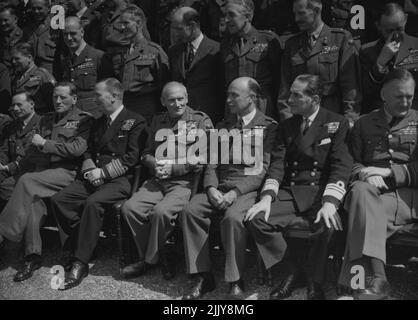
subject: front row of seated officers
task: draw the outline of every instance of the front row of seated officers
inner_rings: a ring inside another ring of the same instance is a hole
[[[360,118],[351,130],[347,118],[321,107],[323,87],[318,75],[299,75],[291,86],[288,104],[293,116],[279,124],[258,109],[261,88],[254,79],[246,77],[234,79],[227,90],[228,117],[216,125],[216,129],[239,130],[244,134],[254,129],[263,129],[261,174],[247,175],[250,165],[243,162],[211,163],[206,166],[179,163],[172,159],[159,160],[155,152],[165,141],[156,141],[155,136],[160,129],[171,129],[178,137],[181,132],[180,120],[186,122],[186,131],[197,129],[209,130],[215,128],[206,113],[189,108],[186,88],[180,83],[170,82],[163,87],[161,103],[168,110],[155,116],[149,128],[143,117],[125,108],[123,102],[124,89],[118,80],[110,78],[98,82],[95,87],[95,101],[104,114],[96,120],[88,113],[77,108],[77,93],[73,83],[57,83],[53,91],[54,112],[40,118],[34,111],[34,99],[26,92],[14,95],[11,110],[16,120],[2,118],[4,124],[0,172],[0,195],[5,205],[0,215],[0,243],[6,240],[25,243],[24,263],[13,278],[16,283],[28,279],[42,264],[42,246],[40,228],[48,212],[43,199],[50,198],[51,211],[58,225],[63,252],[60,262],[67,272],[61,289],[66,290],[79,285],[89,272],[89,262],[97,245],[104,218],[114,204],[129,197],[134,168],[140,161],[152,174],[122,207],[121,212],[133,236],[139,256],[138,261],[121,269],[125,278],[139,277],[160,263],[165,280],[175,277],[175,262],[168,259],[164,245],[177,220],[182,230],[187,274],[192,275],[191,289],[184,294],[183,299],[198,299],[216,288],[210,254],[209,232],[213,216],[220,216],[220,233],[225,255],[224,279],[229,284],[227,298],[240,299],[244,297],[245,256],[248,234],[253,238],[266,268],[270,268],[279,263],[284,265],[285,278],[271,293],[271,299],[283,299],[290,296],[294,287],[302,282],[307,286],[307,299],[325,299],[324,288],[329,243],[335,231],[347,231],[347,242],[344,262],[339,280],[340,284],[350,287],[352,265],[362,265],[374,275],[365,289],[355,292],[360,299],[381,299],[389,297],[390,289],[385,272],[386,254],[385,247],[386,239],[402,228],[409,228],[417,219],[416,187],[418,182],[417,141],[418,113],[411,109],[416,83],[409,71],[396,69],[386,75],[381,93],[384,106]],[[314,235],[300,263],[301,252],[283,237],[284,229],[302,223],[308,224]],[[200,169],[203,173],[203,188],[191,198],[193,177]],[[234,147],[229,144],[229,159],[234,159]],[[261,150],[252,138],[251,151]],[[186,141],[186,149],[191,148],[195,141]]]

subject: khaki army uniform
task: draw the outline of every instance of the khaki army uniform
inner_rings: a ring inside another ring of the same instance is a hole
[[[35,64],[39,67],[45,68],[49,73],[53,74],[53,65],[56,51],[60,46],[62,44],[62,40],[60,30],[55,30],[51,28],[51,19],[47,18],[43,23],[36,27],[31,26],[25,29],[25,35],[33,45],[35,53]]]
[[[262,89],[262,97],[260,97],[260,102],[259,109],[267,114],[268,116],[277,117],[276,104],[280,72],[281,46],[280,41],[275,33],[268,31],[261,31],[251,28],[251,30],[246,34],[242,40],[237,37],[233,36],[225,38],[221,43],[220,48],[221,59],[224,65],[224,81],[225,91],[233,80],[240,77],[251,77],[259,83]]]
[[[11,54],[11,50],[18,42],[23,40],[23,33],[21,29],[17,28],[9,34],[5,35],[4,34],[0,34],[0,62],[1,62],[6,65],[9,70],[9,73],[12,74]]]
[[[24,75],[19,76],[15,76],[12,81],[12,94],[14,94],[25,91],[30,93],[34,97],[35,107],[36,112],[41,115],[53,111],[53,106],[52,99],[53,89],[56,82],[54,78],[46,69],[37,67],[38,66],[34,65],[23,74]]]
[[[16,176],[23,174],[19,168],[20,162],[24,157],[28,149],[31,145],[32,138],[39,130],[39,123],[41,118],[36,112],[24,127],[20,120],[16,120],[11,123],[5,128],[4,128],[2,133],[3,141],[0,147],[1,162],[8,167],[7,171],[0,174],[0,200],[7,201],[10,197],[13,191],[16,181]],[[27,171],[30,171],[30,168],[26,168]]]
[[[77,171],[81,164],[81,156],[86,151],[92,116],[74,107],[60,120],[55,112],[44,116],[40,122],[39,134],[46,140],[45,146],[38,148],[32,146],[27,149],[25,157],[19,163],[19,168],[23,171],[30,167],[34,172],[24,174],[18,181],[9,201],[0,215],[0,235],[12,241],[18,242],[25,236],[25,254],[41,254],[42,244],[39,229],[44,218],[47,214],[47,209],[42,199],[50,197],[73,182]]]
[[[150,264],[157,264],[159,256],[159,251],[173,230],[178,215],[188,202],[190,197],[193,178],[196,165],[174,163],[171,177],[165,180],[160,180],[154,177],[146,181],[134,195],[122,206],[122,212],[134,236],[140,259]],[[183,141],[179,135],[187,133],[194,129],[208,130],[213,128],[212,122],[206,114],[187,107],[185,113],[178,119],[170,119],[168,112],[155,116],[151,125],[148,143],[142,157],[144,164],[153,172],[156,157],[155,150],[164,142],[155,140],[156,134],[160,129],[171,129],[177,137],[175,142],[176,147],[187,151],[196,141]],[[179,154],[176,158],[166,160],[177,161]]]
[[[144,116],[150,124],[152,118],[160,109],[160,94],[162,89],[168,78],[168,58],[166,54],[159,45],[144,39],[136,45],[133,49],[129,49],[123,53],[119,53],[112,56],[112,62],[116,75],[118,70],[120,70],[119,77],[125,89],[124,100],[124,104],[127,108]]]
[[[320,34],[313,48],[310,48],[307,32],[302,32],[288,39],[283,53],[279,96],[278,101],[281,121],[292,116],[286,102],[290,95],[290,88],[296,77],[302,74],[311,74],[318,75],[324,84],[324,95],[322,99],[322,104],[324,108],[346,116],[351,123],[356,120],[360,112],[361,94],[361,80],[360,65],[357,50],[351,36],[348,31],[341,29],[335,29],[328,26],[324,25]]]
[[[417,211],[418,207],[417,197],[418,177],[418,111],[411,109],[408,115],[392,124],[385,113],[384,109],[382,108],[364,116],[355,124],[350,137],[350,148],[354,158],[354,164],[352,173],[353,183],[345,201],[345,207],[348,213],[348,229],[347,242],[344,261],[339,281],[342,285],[350,287],[351,275],[351,267],[356,264],[362,264],[363,256],[374,258],[386,262],[386,239],[401,229],[410,227],[418,221]],[[393,176],[383,179],[390,190],[381,190],[370,184],[359,180],[359,174],[362,169],[370,166],[392,169]]]

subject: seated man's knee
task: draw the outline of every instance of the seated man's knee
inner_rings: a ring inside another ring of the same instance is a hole
[[[152,210],[152,215],[151,213],[150,219],[156,221],[154,220],[171,219],[172,217],[172,216],[170,212],[170,208],[165,204],[163,204],[159,203],[154,206]]]
[[[235,211],[236,210],[227,209],[225,213],[224,217],[221,222],[221,224],[225,225],[240,226],[244,226],[244,221],[245,213],[240,214]]]

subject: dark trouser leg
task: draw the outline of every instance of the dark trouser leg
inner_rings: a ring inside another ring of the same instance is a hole
[[[234,282],[240,280],[243,274],[245,263],[245,256],[247,233],[243,223],[243,220],[247,211],[254,205],[257,194],[253,192],[238,197],[231,207],[226,210],[224,218],[221,221],[221,237],[226,256],[225,267],[225,280],[228,282]]]
[[[189,203],[183,210],[180,215],[180,222],[183,234],[187,273],[190,274],[210,272],[211,268],[209,240],[210,217],[219,212],[209,203],[207,195],[202,193],[194,196]]]
[[[127,177],[120,177],[109,182],[100,187],[86,199],[80,221],[78,238],[77,243],[77,248],[75,253],[75,257],[82,262],[88,263],[97,244],[102,226],[105,209],[110,209],[113,204],[124,199],[128,196],[131,187]]]

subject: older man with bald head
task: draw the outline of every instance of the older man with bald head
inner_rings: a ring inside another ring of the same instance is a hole
[[[65,28],[63,32],[66,48],[63,50],[61,59],[56,60],[54,66],[54,73],[57,79],[61,81],[71,81],[76,85],[78,92],[78,107],[82,110],[91,113],[96,119],[102,115],[100,107],[95,103],[94,96],[94,89],[97,82],[102,79],[113,76],[113,68],[109,59],[105,56],[103,51],[98,50],[87,44],[84,38],[84,30],[80,18],[73,16],[65,18]]]
[[[210,39],[202,33],[200,25],[200,18],[199,14],[195,9],[188,7],[182,7],[173,13],[171,24],[171,28],[172,32],[177,39],[176,44],[169,48],[168,54],[171,68],[171,76],[172,80],[182,82],[188,89],[190,106],[195,109],[207,113],[215,123],[221,120],[224,113],[224,106],[222,102],[222,96],[223,88],[221,78],[220,69],[222,71],[219,53],[219,43]]]
[[[204,130],[213,129],[212,123],[207,115],[202,112],[191,109],[188,105],[188,97],[186,88],[178,82],[170,82],[163,89],[161,101],[168,111],[156,115],[153,119],[147,146],[142,155],[142,162],[151,172],[152,178],[146,181],[134,195],[122,206],[122,212],[133,234],[138,251],[140,260],[136,263],[127,266],[121,271],[124,277],[131,278],[140,276],[160,261],[162,266],[162,275],[167,280],[175,276],[175,262],[169,263],[162,251],[166,240],[173,230],[175,220],[178,214],[189,201],[194,173],[199,167],[188,162],[182,165],[180,157],[162,159],[158,157],[158,150],[166,141],[157,140],[156,135],[159,130],[171,130],[177,137],[174,141],[177,148],[189,149],[196,141],[181,141],[180,132],[187,132],[199,128]]]

